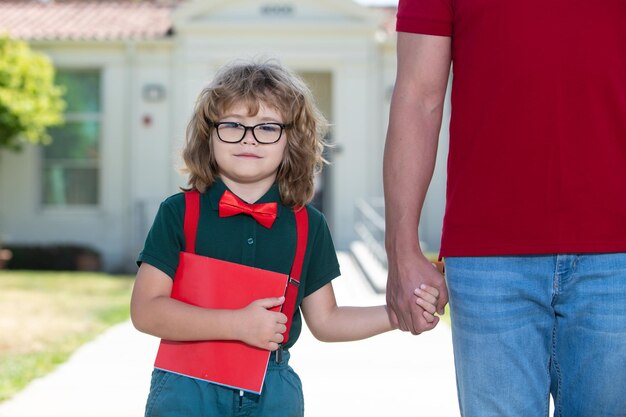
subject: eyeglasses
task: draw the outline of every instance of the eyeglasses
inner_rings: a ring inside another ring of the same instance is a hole
[[[278,142],[282,136],[283,130],[290,127],[290,125],[278,123],[263,123],[252,126],[246,126],[237,122],[218,122],[212,124],[216,129],[218,137],[221,141],[228,143],[238,143],[243,140],[248,130],[252,131],[253,136],[258,143],[263,144],[272,144]]]

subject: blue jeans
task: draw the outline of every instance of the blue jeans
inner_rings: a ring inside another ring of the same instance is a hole
[[[446,257],[446,278],[449,290],[451,320],[459,403],[463,417],[493,416],[528,417],[548,416],[549,412],[549,395],[553,395],[556,417],[576,417],[626,416],[626,254],[600,254],[486,257]]]

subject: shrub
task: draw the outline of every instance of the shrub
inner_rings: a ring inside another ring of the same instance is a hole
[[[48,143],[51,139],[46,130],[50,126],[58,125],[64,121],[62,115],[65,107],[65,103],[62,97],[64,92],[62,88],[54,84],[54,68],[50,59],[44,54],[31,50],[28,44],[22,41],[12,39],[0,32],[0,147],[18,151],[25,140],[34,143]]]
[[[60,271],[65,270],[96,271],[101,270],[101,258],[99,253],[95,250],[86,246],[76,245],[6,245],[5,247],[12,252],[12,258],[7,261],[6,265],[6,269],[21,270],[49,270]]]

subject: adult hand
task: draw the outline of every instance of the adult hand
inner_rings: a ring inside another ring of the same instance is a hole
[[[430,323],[427,318],[430,314],[424,314],[425,309],[416,303],[415,289],[424,284],[436,288],[440,292],[437,304],[437,313],[442,314],[448,301],[447,289],[443,275],[420,253],[413,256],[401,257],[390,257],[388,268],[387,290],[386,294],[389,316],[393,325],[404,331],[409,331],[415,335],[434,328],[440,320],[436,316]]]
[[[241,314],[241,319],[236,321],[238,327],[237,334],[237,339],[247,344],[263,349],[274,351],[278,349],[279,345],[284,339],[283,334],[286,330],[287,316],[280,312],[270,311],[269,309],[279,306],[285,301],[283,296],[278,298],[270,298],[255,300],[246,307],[240,310]]]

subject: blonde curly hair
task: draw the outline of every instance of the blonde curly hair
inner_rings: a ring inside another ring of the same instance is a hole
[[[314,175],[322,170],[325,161],[322,154],[327,145],[323,139],[328,129],[328,123],[317,107],[311,91],[297,75],[275,61],[271,60],[262,62],[234,62],[221,68],[213,80],[200,94],[196,103],[194,113],[187,127],[185,146],[183,150],[184,173],[188,174],[188,184],[190,188],[203,192],[214,183],[220,172],[215,159],[211,138],[215,129],[212,124],[216,122],[231,108],[237,104],[245,104],[251,116],[257,114],[261,104],[276,108],[282,115],[288,127],[287,142],[283,160],[279,167],[276,179],[279,187],[281,202],[289,207],[302,206],[311,201],[314,194]]]

